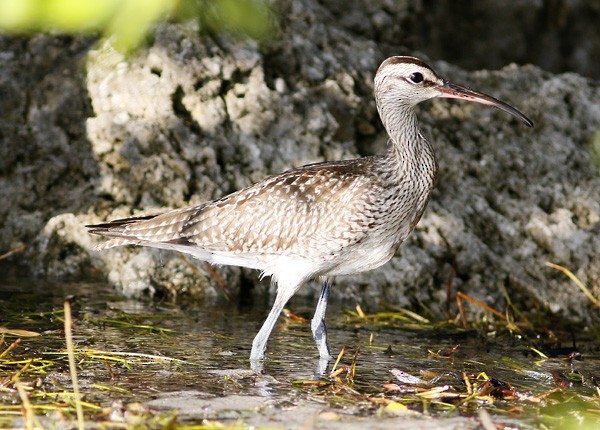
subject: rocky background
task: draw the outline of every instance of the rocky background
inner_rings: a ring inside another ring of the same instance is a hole
[[[133,296],[152,295],[187,300],[220,294],[217,281],[202,262],[187,262],[175,253],[132,247],[97,252],[92,249],[98,239],[87,235],[84,224],[195,204],[238,190],[268,175],[308,163],[361,156],[386,150],[386,135],[378,118],[372,94],[372,79],[381,61],[391,55],[416,55],[428,61],[441,76],[504,99],[531,117],[537,126],[530,130],[505,114],[477,105],[438,99],[419,106],[423,131],[435,144],[441,169],[435,194],[416,231],[390,263],[373,272],[335,279],[334,295],[376,305],[380,299],[438,315],[444,315],[447,284],[501,309],[505,293],[519,309],[536,308],[575,320],[600,320],[599,312],[562,273],[543,265],[547,260],[568,267],[600,297],[600,7],[584,1],[479,2],[294,0],[275,2],[279,32],[275,39],[263,44],[222,35],[201,35],[197,23],[160,24],[153,33],[150,44],[127,59],[90,37],[37,36],[28,38],[0,38],[0,254],[18,250],[1,261],[0,272],[64,279],[106,278],[125,294]],[[268,281],[258,282],[258,274],[237,268],[215,269],[232,290],[244,292],[254,285],[269,289]],[[316,285],[302,289],[300,294],[315,295]]]

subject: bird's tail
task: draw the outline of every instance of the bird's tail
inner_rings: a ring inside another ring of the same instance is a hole
[[[149,220],[154,218],[158,215],[151,215],[149,216],[133,217],[121,219],[99,224],[88,225],[84,226],[89,229],[89,233],[111,238],[111,239],[101,243],[96,246],[96,250],[103,250],[118,246],[135,244],[139,244],[142,242],[139,238],[128,233],[126,227],[139,222]]]

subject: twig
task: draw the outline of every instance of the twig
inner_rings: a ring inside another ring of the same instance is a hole
[[[462,303],[463,299],[467,300],[481,307],[499,317],[503,319],[503,320],[507,320],[506,316],[482,302],[466,294],[461,292],[457,292],[456,297],[457,303],[463,324],[464,328],[467,328],[467,324]]]
[[[234,297],[227,285],[209,263],[205,263],[205,268],[217,283],[223,291],[226,297],[229,302],[233,301]]]
[[[26,249],[27,249],[28,245],[24,245],[13,249],[9,251],[4,254],[0,255],[0,260],[6,259],[14,254],[22,252]]]
[[[230,302],[235,298],[224,281],[212,267],[209,263],[205,263],[205,268],[207,271],[219,286],[225,295],[227,300]],[[201,271],[193,264],[183,255],[180,255],[180,257],[189,268],[195,273],[201,275]]]
[[[451,315],[450,310],[450,306],[452,293],[452,289],[453,283],[456,273],[456,269],[452,265],[451,268],[450,272],[448,276],[446,288],[446,311],[448,315]]]

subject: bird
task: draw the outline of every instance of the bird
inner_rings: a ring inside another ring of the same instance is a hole
[[[459,99],[491,106],[510,114],[528,126],[533,128],[533,122],[517,109],[491,96],[457,85],[439,77],[433,69],[420,59],[410,56],[392,56],[382,62],[374,77],[374,94],[378,113],[389,138],[387,153],[354,159],[310,164],[268,177],[250,186],[216,200],[186,208],[171,210],[155,215],[120,219],[105,223],[86,226],[91,234],[107,237],[96,249],[101,250],[123,245],[136,245],[178,251],[214,265],[230,265],[258,269],[262,277],[269,276],[277,287],[275,300],[267,317],[253,341],[250,356],[251,366],[266,359],[267,342],[286,303],[307,282],[318,278],[322,284],[311,326],[320,359],[325,362],[331,360],[325,318],[330,291],[330,280],[333,276],[354,274],[378,268],[390,260],[418,223],[430,199],[438,172],[438,165],[432,144],[420,131],[414,106],[435,97]]]

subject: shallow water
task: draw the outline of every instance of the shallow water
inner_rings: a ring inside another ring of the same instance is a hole
[[[512,426],[536,428],[540,423],[540,412],[553,418],[547,399],[533,400],[533,396],[555,396],[553,390],[560,390],[554,374],[576,374],[570,388],[580,397],[593,399],[600,394],[595,387],[600,371],[599,345],[584,333],[578,334],[576,349],[584,353],[585,360],[565,361],[566,354],[573,349],[570,344],[545,360],[531,350],[532,343],[507,334],[498,335],[488,330],[464,330],[453,324],[420,324],[396,317],[379,320],[352,318],[340,303],[331,302],[327,318],[331,352],[336,356],[343,346],[347,350],[341,364],[349,365],[358,350],[354,383],[325,386],[310,385],[311,380],[319,379],[315,372],[319,362],[308,322],[281,317],[268,345],[268,360],[260,374],[250,371],[248,359],[252,340],[269,311],[268,306],[241,307],[226,302],[182,307],[171,304],[123,299],[104,283],[50,283],[27,281],[0,285],[0,326],[39,332],[42,336],[26,338],[10,353],[13,359],[36,357],[55,361],[46,372],[23,373],[21,378],[35,380],[48,391],[71,386],[66,363],[62,315],[63,300],[71,298],[81,389],[87,401],[112,410],[111,417],[124,408],[114,402],[118,400],[126,405],[137,401],[161,413],[177,409],[177,423],[200,423],[207,419],[232,424],[298,428],[341,427],[348,428],[388,426],[407,428],[476,428],[481,418],[478,406],[491,412],[494,422]],[[392,368],[421,379],[421,387],[465,386],[464,373],[474,376],[482,373],[530,399],[512,403],[502,398],[453,409],[445,406],[450,400],[422,402],[413,395],[415,386],[397,381],[391,373]],[[413,412],[399,417],[382,412],[381,399],[405,402]],[[314,304],[295,298],[288,306],[301,317],[310,318]],[[15,393],[9,390],[0,394],[0,404],[15,403]],[[401,391],[384,391],[387,382],[397,383]],[[0,346],[0,353],[15,339],[9,335]],[[579,401],[571,407],[580,410],[587,407]],[[170,361],[163,361],[148,355],[166,357]]]

